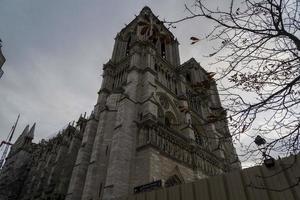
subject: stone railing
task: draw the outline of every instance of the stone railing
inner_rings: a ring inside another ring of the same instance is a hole
[[[210,175],[215,175],[223,172],[228,170],[223,160],[217,157],[213,154],[209,152],[197,145],[192,141],[187,138],[183,135],[174,130],[168,129],[161,125],[157,124],[154,126],[149,126],[145,125],[140,127],[139,131],[137,148],[138,150],[146,147],[147,146],[151,146],[157,149],[166,154],[170,157],[192,168],[201,169],[205,174]]]

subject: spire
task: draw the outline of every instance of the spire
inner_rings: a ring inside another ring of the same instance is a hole
[[[29,124],[27,125],[26,126],[21,134],[17,139],[15,143],[16,144],[17,144],[24,140],[24,139],[28,133],[29,131]]]
[[[27,125],[26,126],[20,136],[27,134],[29,129],[29,124]]]
[[[9,157],[13,155],[24,145],[27,135],[29,132],[29,125],[26,125],[25,129],[23,131],[19,137],[17,139],[13,145],[12,144],[11,150],[9,154]]]
[[[34,138],[34,134],[36,123],[34,123],[30,130],[27,134],[26,136],[29,138],[33,139]]]

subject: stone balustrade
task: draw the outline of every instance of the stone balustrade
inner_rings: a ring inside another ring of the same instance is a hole
[[[137,149],[145,148],[147,146],[151,146],[157,149],[166,154],[170,157],[190,167],[197,168],[201,169],[205,174],[209,176],[219,174],[228,170],[226,165],[224,161],[222,162],[225,164],[220,164],[220,158],[209,152],[198,145],[193,141],[190,140],[183,135],[174,130],[166,128],[159,124],[155,126],[149,126],[145,125],[139,128]]]

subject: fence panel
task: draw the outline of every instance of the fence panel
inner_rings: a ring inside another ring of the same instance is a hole
[[[292,156],[283,159],[277,160],[274,167],[268,168],[264,166],[258,166],[217,176],[204,179],[192,183],[188,183],[144,193],[129,196],[126,200],[300,200],[300,155],[296,156]],[[126,198],[121,199],[125,200]]]

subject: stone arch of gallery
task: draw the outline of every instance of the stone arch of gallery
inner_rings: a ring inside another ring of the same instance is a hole
[[[172,125],[177,125],[179,120],[179,113],[175,105],[167,95],[162,93],[163,92],[157,92],[156,95],[158,103],[159,103],[157,113],[158,111],[158,121],[164,124],[168,127],[171,128]]]
[[[157,92],[156,95],[156,101],[162,106],[164,110],[169,110],[175,114],[173,115],[175,115],[177,119],[179,115],[179,110],[177,108],[175,104],[170,98],[170,97],[162,92]]]
[[[165,113],[164,119],[165,125],[169,128],[170,128],[178,124],[175,116],[172,112],[168,111]]]

